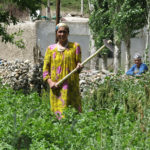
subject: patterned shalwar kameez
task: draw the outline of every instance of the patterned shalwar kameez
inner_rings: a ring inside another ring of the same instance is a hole
[[[77,64],[81,62],[81,52],[80,45],[77,43],[68,42],[68,47],[62,52],[58,51],[58,49],[57,44],[50,45],[47,49],[45,55],[43,69],[43,79],[46,81],[49,77],[53,82],[57,82],[67,75],[70,72],[74,69],[76,68]],[[62,83],[59,88],[55,89],[50,89],[50,99],[51,111],[53,111],[58,117],[58,119],[61,119],[64,109],[70,105],[77,109],[80,113],[81,111],[81,99],[79,87],[79,73],[77,72],[73,74],[67,80]]]

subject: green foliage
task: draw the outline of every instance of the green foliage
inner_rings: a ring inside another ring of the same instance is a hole
[[[81,0],[70,0],[72,1],[68,0],[62,0],[64,1],[60,1],[61,7],[60,6],[60,11],[69,11],[74,12],[72,11],[77,12],[79,13],[81,10]],[[86,14],[90,13],[89,12],[88,0],[84,0],[84,13]],[[51,4],[51,7],[54,11],[56,8],[56,0],[50,0]]]
[[[102,46],[103,44],[103,39],[109,39],[113,40],[113,27],[111,25],[111,16],[110,11],[108,7],[108,3],[107,0],[102,0],[104,1],[93,1],[94,9],[90,16],[89,24],[91,29],[93,33],[93,37],[95,41],[95,46],[98,48]],[[106,49],[104,50],[103,51],[104,54],[108,52],[108,49]]]
[[[114,32],[117,32],[118,39],[116,39],[120,41],[124,40],[128,40],[132,37],[133,37],[137,34],[139,29],[143,28],[147,23],[147,15],[148,13],[146,0],[140,1],[142,0],[135,0],[137,1],[129,0],[107,0],[97,1],[93,0],[92,2],[94,6],[94,9],[90,17],[90,27],[93,32],[94,38],[96,43],[96,47],[101,47],[99,46],[103,45],[102,40],[106,38],[114,40],[113,39]]]
[[[120,1],[120,3],[110,3],[112,4],[111,8],[111,12],[115,14],[115,17],[112,16],[112,24],[117,31],[121,34],[121,37],[123,40],[127,38],[134,37],[138,33],[137,31],[145,26],[147,22],[146,17],[147,19],[147,13],[146,6],[147,8],[146,0],[141,1],[141,0],[134,1],[130,0],[123,0],[125,1]]]
[[[28,10],[29,9],[30,10],[30,14],[32,15],[36,15],[34,16],[38,15],[36,14],[36,10],[40,9],[42,5],[42,4],[46,4],[46,0],[37,0],[39,1],[35,0],[12,0],[12,2],[16,3],[16,4],[20,9],[24,10]]]
[[[15,150],[19,149],[44,150],[76,150],[80,149],[87,150],[113,149],[117,150],[124,149],[150,149],[149,139],[150,139],[150,88],[150,74],[148,73],[139,78],[129,78],[123,79],[119,76],[113,77],[114,78],[107,77],[104,83],[99,85],[99,88],[94,90],[94,94],[89,92],[82,100],[83,104],[83,113],[78,114],[74,108],[68,108],[65,112],[65,118],[61,120],[57,120],[54,114],[50,112],[49,103],[49,94],[43,91],[42,97],[39,97],[37,93],[30,93],[29,95],[25,95],[18,91],[14,91],[9,87],[0,85],[0,136],[0,147],[2,150],[6,149]]]
[[[13,5],[18,9],[23,12],[25,9],[25,11],[29,11],[32,16],[36,16],[36,10],[40,9],[43,3],[44,4],[45,4],[45,0],[14,0],[10,0],[4,1],[2,0],[0,3],[0,35],[2,38],[2,42],[6,42],[5,43],[9,42],[13,44],[14,44],[20,48],[25,48],[25,47],[24,43],[22,39],[20,40],[16,40],[16,37],[21,36],[19,35],[23,32],[21,31],[20,31],[10,34],[7,31],[7,26],[9,26],[11,24],[16,25],[19,21],[9,9],[9,5]]]

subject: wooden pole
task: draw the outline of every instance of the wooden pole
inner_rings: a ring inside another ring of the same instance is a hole
[[[83,16],[84,15],[83,10],[84,4],[84,0],[81,0],[81,16]]]
[[[60,21],[60,0],[56,0],[56,26]],[[55,35],[56,39],[55,37],[55,41],[57,44],[57,37]]]
[[[50,8],[50,0],[47,0],[47,16],[50,20],[51,19]]]
[[[56,25],[59,23],[60,19],[60,0],[56,0]]]

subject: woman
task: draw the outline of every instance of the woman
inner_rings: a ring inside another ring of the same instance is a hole
[[[135,63],[126,73],[126,75],[139,76],[143,73],[145,73],[148,69],[147,65],[141,62],[143,61],[141,60],[142,58],[140,54],[138,53],[136,53],[133,58],[134,58],[134,63]]]
[[[64,81],[64,83],[58,87],[56,83],[64,77],[70,72],[77,67],[78,71],[82,68],[81,63],[81,52],[80,45],[77,43],[68,42],[69,28],[67,25],[63,23],[59,23],[56,27],[56,35],[58,42],[55,44],[51,45],[47,48],[44,60],[43,71],[43,79],[48,82],[50,89],[50,98],[51,110],[57,115],[58,119],[61,119],[63,115],[62,114],[65,108],[69,106],[70,105],[74,107],[80,112],[81,112],[81,98],[79,90],[79,74],[78,72],[74,73],[71,77]]]

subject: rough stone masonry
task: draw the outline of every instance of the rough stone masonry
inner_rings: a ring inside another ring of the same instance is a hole
[[[2,84],[6,84],[12,87],[13,89],[18,90],[23,90],[25,93],[34,90],[38,92],[39,94],[43,88],[46,88],[46,83],[43,82],[42,73],[43,62],[35,64],[31,63],[29,60],[21,61],[18,60],[14,61],[1,60],[0,69],[0,76]],[[84,70],[80,73],[80,86],[81,94],[82,94],[90,90],[91,92],[93,88],[97,88],[98,85],[103,82],[106,75],[101,73],[100,71]]]

